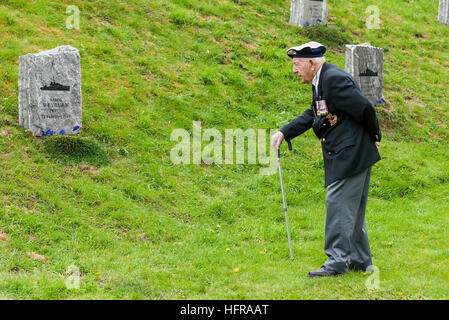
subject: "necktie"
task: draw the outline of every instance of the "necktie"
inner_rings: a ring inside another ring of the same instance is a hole
[[[313,99],[314,101],[318,99],[317,98],[316,88],[313,84],[312,86],[313,94]]]

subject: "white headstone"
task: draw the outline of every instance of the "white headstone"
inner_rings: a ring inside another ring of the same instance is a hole
[[[383,98],[384,74],[383,49],[371,46],[369,43],[358,45],[346,45],[346,71],[353,76],[360,86],[362,92],[370,101],[373,105],[380,104]]]
[[[326,24],[328,12],[328,5],[327,0],[291,0],[290,24],[298,26],[303,27],[315,24]]]
[[[54,49],[34,54],[27,54],[19,58],[19,124],[32,131],[35,136],[78,133],[82,124],[81,68],[79,51],[71,46],[62,46]]]
[[[440,0],[439,3],[439,10],[438,21],[442,23],[447,24],[449,25],[449,0]]]

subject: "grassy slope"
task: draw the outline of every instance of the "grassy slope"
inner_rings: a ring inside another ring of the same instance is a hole
[[[0,228],[4,237],[0,242],[0,298],[157,298],[168,299],[193,298],[286,298],[363,298],[448,298],[449,161],[448,148],[449,27],[436,22],[437,8],[436,1],[378,1],[382,22],[381,30],[366,30],[362,18],[370,1],[329,1],[330,26],[334,29],[345,28],[355,44],[365,42],[385,48],[385,96],[389,104],[378,111],[385,134],[382,149],[383,160],[374,168],[367,217],[374,262],[380,271],[381,289],[373,292],[365,287],[366,276],[353,272],[343,278],[311,280],[304,277],[309,270],[319,267],[325,258],[322,252],[325,214],[322,163],[319,144],[310,132],[294,141],[295,152],[284,154],[284,175],[287,188],[295,261],[289,262],[278,176],[259,176],[259,165],[175,166],[170,161],[170,134],[175,127],[192,131],[192,120],[200,120],[205,128],[266,128],[278,128],[310,104],[310,87],[298,85],[284,50],[307,40],[299,28],[288,25],[289,1],[248,0],[220,1],[205,0],[53,1],[5,0],[0,5],[0,173]],[[83,71],[83,135],[94,138],[106,147],[111,163],[103,166],[73,165],[61,158],[47,155],[42,140],[31,137],[18,126],[17,94],[18,56],[64,44],[71,44],[81,51]],[[72,3],[81,9],[81,31],[65,29],[65,8]],[[64,282],[68,265],[79,266],[82,277],[80,290],[67,290]],[[328,61],[344,68],[343,50],[330,41]],[[26,256],[29,251],[45,256],[45,263]]]

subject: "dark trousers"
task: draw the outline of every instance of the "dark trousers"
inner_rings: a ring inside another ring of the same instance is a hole
[[[342,273],[347,273],[350,266],[353,266],[365,269],[367,266],[372,265],[371,253],[366,230],[365,217],[365,213],[368,195],[371,171],[371,167],[362,172],[353,176],[337,181],[329,185],[327,190],[326,201],[327,210],[325,232],[325,241],[324,250],[328,257],[324,265],[327,268]]]

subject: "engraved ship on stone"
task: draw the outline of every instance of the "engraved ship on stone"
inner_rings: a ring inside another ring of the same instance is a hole
[[[49,86],[45,86],[40,88],[41,90],[46,91],[70,91],[70,86],[65,86],[55,82],[56,81],[52,81]]]
[[[365,72],[360,73],[359,76],[376,76],[376,77],[378,76],[378,72],[375,72],[371,70],[368,67]]]

